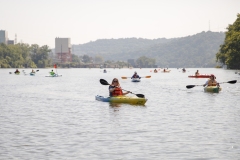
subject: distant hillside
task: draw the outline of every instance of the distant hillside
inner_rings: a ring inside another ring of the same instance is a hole
[[[85,54],[91,56],[100,55],[106,60],[120,60],[127,61],[127,59],[136,59],[141,56],[145,56],[156,59],[156,64],[162,67],[188,67],[186,68],[195,67],[215,67],[216,63],[215,61],[218,50],[220,45],[224,42],[225,34],[222,32],[202,32],[195,35],[180,38],[168,39],[163,38],[151,40],[147,39],[128,38],[124,39],[104,39],[95,41],[80,45],[73,45],[73,53],[79,55],[83,55]]]

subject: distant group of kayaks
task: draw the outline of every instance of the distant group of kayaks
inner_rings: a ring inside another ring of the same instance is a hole
[[[172,70],[164,69],[166,68],[162,69],[161,73],[168,73]],[[154,68],[153,73],[159,73],[160,72],[160,68],[159,69],[155,69]],[[152,70],[149,71],[152,72]]]
[[[33,69],[29,74],[31,76],[35,76],[36,72],[40,71],[38,70],[34,71]],[[15,72],[13,72],[15,75],[20,75],[21,72],[20,72],[17,68]],[[23,75],[28,75],[23,69],[22,71]],[[8,74],[12,74],[12,72],[8,72],[10,73]]]
[[[22,70],[22,74],[26,76],[26,75],[35,76],[36,74],[39,70],[34,71],[33,69],[30,73],[26,73],[26,71]],[[60,77],[63,76],[58,74],[53,72],[53,71],[52,69],[49,73],[49,75],[44,76],[47,77]],[[9,74],[20,75],[21,75],[21,73],[17,68],[15,72],[9,72]]]

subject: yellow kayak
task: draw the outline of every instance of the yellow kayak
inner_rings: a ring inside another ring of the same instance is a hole
[[[136,105],[144,105],[147,101],[147,99],[145,98],[134,97],[124,96],[109,97],[105,97],[97,95],[96,97],[95,95],[96,100],[104,102],[117,103],[126,103]]]

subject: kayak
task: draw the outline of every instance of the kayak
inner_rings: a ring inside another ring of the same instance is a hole
[[[95,95],[95,99],[99,101],[105,102],[116,103],[126,103],[136,105],[143,105],[145,104],[147,100],[146,98],[132,97],[125,96],[109,97],[105,97],[97,95],[96,97]]]
[[[61,77],[63,75],[53,74],[55,75],[49,75],[44,77]]]
[[[135,82],[140,82],[142,80],[139,78],[132,78],[132,80],[130,81]]]
[[[15,75],[20,75],[20,72],[16,72]]]
[[[187,76],[190,78],[210,78],[210,75],[197,75],[199,76],[193,75]]]
[[[172,70],[164,70],[166,71],[162,71],[162,73],[168,73]]]
[[[31,72],[30,74],[31,76],[35,76],[35,73]]]
[[[204,91],[207,92],[215,93],[219,93],[220,90],[221,92],[222,88],[221,87],[215,86],[208,86],[204,88]]]

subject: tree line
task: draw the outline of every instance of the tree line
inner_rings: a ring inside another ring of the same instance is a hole
[[[39,68],[43,68],[47,67],[51,65],[51,59],[49,59],[49,54],[51,50],[47,45],[41,46],[34,44],[30,46],[30,45],[22,43],[20,43],[13,45],[7,45],[1,42],[0,47],[0,67],[3,68],[34,68],[38,67]]]
[[[217,61],[224,65],[228,65],[226,66],[230,69],[240,69],[240,14],[237,14],[237,18],[234,23],[228,26],[227,31],[225,34],[226,36],[223,44],[221,45],[219,50],[217,54],[216,55]]]
[[[20,43],[13,45],[7,45],[1,42],[0,47],[0,68],[40,68],[53,67],[53,60],[54,56],[50,48],[46,45],[40,46],[36,44],[30,45],[24,43]],[[123,67],[133,67],[132,65],[124,61],[116,60],[118,61],[108,60],[104,61],[103,57],[99,55],[97,55],[93,57],[88,55],[78,56],[74,54],[72,54],[72,62],[64,63],[57,63],[58,67],[63,67],[63,68],[67,67],[76,68],[97,67],[97,66],[108,67],[122,68]],[[144,56],[143,57],[139,57],[136,61],[136,66],[141,67],[151,67],[155,64],[155,60]]]

